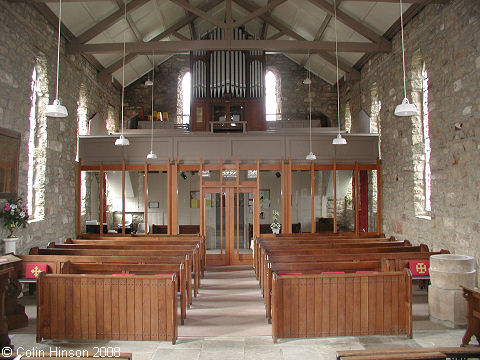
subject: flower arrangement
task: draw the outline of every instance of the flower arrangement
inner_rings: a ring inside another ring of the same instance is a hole
[[[22,205],[22,198],[16,199],[11,199],[6,202],[1,209],[0,216],[5,226],[10,233],[8,237],[10,238],[14,237],[13,233],[16,227],[20,227],[21,226],[26,227],[27,221],[29,217],[28,210],[26,205]]]
[[[273,210],[272,213],[273,217],[273,221],[271,225],[270,226],[274,234],[278,234],[280,230],[281,225],[278,221],[278,219],[280,215],[278,211],[277,210]]]

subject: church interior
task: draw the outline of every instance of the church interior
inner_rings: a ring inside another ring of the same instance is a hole
[[[74,358],[165,359],[359,359],[480,359],[480,292],[478,288],[480,216],[480,133],[480,2],[471,0],[0,0],[0,240],[0,359]]]

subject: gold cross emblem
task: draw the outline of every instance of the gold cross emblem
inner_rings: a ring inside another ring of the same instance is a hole
[[[35,278],[39,277],[37,276],[43,271],[39,269],[38,266],[35,266],[31,271],[31,272],[35,277]]]
[[[416,265],[416,269],[419,274],[426,274],[427,272],[427,268],[425,264],[426,263],[417,263]]]

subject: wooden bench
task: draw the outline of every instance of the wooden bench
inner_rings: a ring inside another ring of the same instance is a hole
[[[93,248],[82,249],[76,248],[54,248],[40,249],[37,247],[31,248],[29,255],[76,255],[99,256],[156,256],[192,256],[192,267],[194,274],[193,294],[196,296],[198,292],[200,278],[199,273],[199,262],[198,256],[194,257],[185,250],[159,249],[150,250],[146,249],[123,249]]]
[[[480,293],[478,288],[472,289],[467,287],[461,286],[463,290],[463,296],[467,301],[468,308],[467,317],[467,328],[465,333],[462,339],[462,346],[467,346],[470,341],[472,336],[476,337],[478,343],[480,343]]]
[[[169,276],[149,276],[145,275],[127,276],[103,275],[48,274],[40,273],[38,280],[37,303],[37,342],[47,339],[110,340],[169,341],[175,344],[178,334],[177,311],[177,280],[175,275]]]
[[[272,334],[274,342],[279,338],[380,335],[393,335],[406,334],[410,339],[412,335],[412,302],[411,281],[408,269],[401,272],[391,272],[352,274],[294,275],[278,275],[274,272],[272,287]]]
[[[8,327],[5,312],[5,305],[6,293],[11,271],[12,270],[6,269],[0,271],[0,348],[6,347],[10,347],[11,343],[8,334]]]
[[[62,265],[61,274],[100,274],[109,275],[122,273],[124,274],[147,275],[153,275],[169,273],[174,273],[179,281],[178,288],[180,295],[181,322],[182,326],[186,317],[186,287],[183,268],[184,264],[125,264],[121,263],[111,264],[92,264],[78,263],[67,261]]]
[[[16,270],[19,277],[25,277],[26,266],[29,264],[46,264],[48,269],[48,273],[60,274],[63,264],[69,261],[79,263],[114,264],[118,263],[129,264],[175,264],[179,265],[184,263],[184,277],[186,280],[186,294],[187,308],[192,304],[192,295],[193,289],[191,271],[187,271],[192,260],[184,257],[186,256],[118,256],[80,255],[62,255],[18,255],[23,261],[17,266]]]
[[[476,358],[480,357],[480,347],[439,347],[435,348],[404,348],[382,349],[356,350],[352,350],[338,351],[336,355],[337,360],[361,360],[366,359],[370,360],[377,359],[397,359],[401,360],[406,359],[447,359],[461,359]],[[440,353],[442,357],[433,357],[435,356],[439,356]],[[430,357],[426,356],[430,353]]]

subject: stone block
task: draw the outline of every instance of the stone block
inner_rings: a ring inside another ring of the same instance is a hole
[[[445,325],[451,327],[459,327],[467,325],[467,303],[462,294],[462,290],[454,290],[442,289],[430,284],[428,291],[428,299],[430,318],[434,321],[440,321]]]

